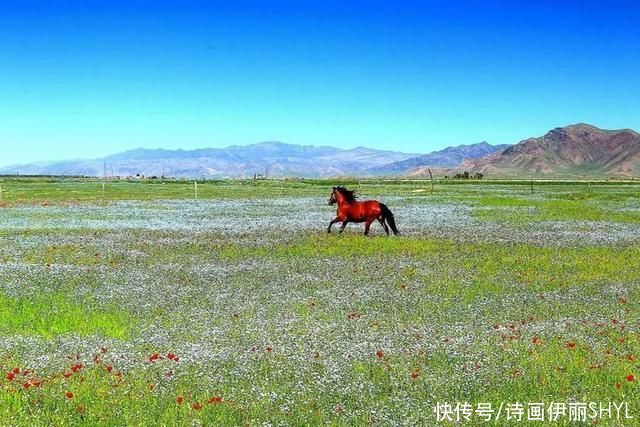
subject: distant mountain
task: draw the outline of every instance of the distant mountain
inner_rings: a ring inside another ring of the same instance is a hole
[[[401,174],[421,168],[432,167],[440,168],[453,167],[458,165],[466,159],[472,159],[481,157],[494,152],[503,150],[510,145],[492,145],[486,142],[481,142],[476,144],[453,146],[437,151],[384,165],[371,168],[370,171],[377,174]]]
[[[250,177],[256,174],[272,177],[289,176],[315,177],[349,175],[365,175],[369,168],[403,160],[417,155],[415,154],[371,149],[363,147],[359,147],[347,150],[326,146],[295,145],[278,142],[263,142],[257,144],[192,150],[136,149],[98,159],[65,161],[50,163],[37,163],[0,168],[0,174],[47,175],[72,175],[103,176],[106,162],[107,175],[132,176],[138,175],[151,176],[192,177]]]
[[[581,123],[551,130],[543,136],[526,139],[502,151],[491,154],[481,158],[463,162],[459,168],[473,172],[481,172],[488,176],[549,176],[566,177],[589,176],[627,176],[640,175],[640,134],[630,129],[614,130],[604,130],[591,125]]]
[[[415,154],[358,147],[346,150],[329,146],[296,145],[279,142],[263,142],[251,145],[189,150],[144,149],[140,148],[97,159],[25,164],[0,168],[0,174],[45,175],[70,175],[103,176],[106,167],[107,175],[124,176],[150,176],[224,178],[248,178],[255,174],[271,177],[297,176],[303,177],[358,176],[393,175],[426,176],[428,167],[437,175],[445,175],[466,170],[472,173],[481,172],[488,177],[547,176],[551,177],[606,176],[640,176],[640,134],[630,129],[605,130],[586,124],[577,124],[552,130],[543,136],[526,139],[515,145],[491,145],[485,142],[447,148],[427,154]]]

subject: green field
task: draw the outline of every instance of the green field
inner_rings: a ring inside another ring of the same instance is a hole
[[[429,181],[325,180],[199,181],[197,200],[193,181],[120,181],[1,178],[0,234],[0,425],[525,425],[528,403],[626,402],[634,419],[587,415],[583,423],[571,421],[568,414],[533,425],[639,425],[640,414],[640,182],[435,181],[433,189]],[[324,232],[335,211],[327,203],[333,184],[355,188],[361,197],[382,200],[393,210],[402,236],[386,237],[377,225],[363,238],[361,225],[351,224],[341,236]],[[487,422],[475,411],[468,422],[438,421],[433,409],[439,404],[492,404],[493,418]],[[506,416],[519,402],[526,414],[520,423]]]

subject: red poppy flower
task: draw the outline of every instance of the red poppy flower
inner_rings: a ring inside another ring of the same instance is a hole
[[[416,369],[412,372],[411,376],[413,380],[417,379],[420,375],[420,369]]]
[[[616,382],[615,387],[616,389],[620,389],[621,387],[621,386],[620,382]]]
[[[200,410],[202,408],[202,404],[198,402],[194,402],[192,405],[192,408],[195,410]]]
[[[178,396],[176,400],[177,404],[181,404],[185,401],[184,400],[183,396]]]
[[[65,397],[68,399],[72,399],[74,397],[74,393],[73,393],[69,391],[68,390],[65,394]]]
[[[8,372],[6,376],[6,379],[9,381],[11,381],[15,378],[15,374],[12,372]]]
[[[162,358],[158,353],[154,353],[149,357],[149,361],[153,363],[154,362]]]
[[[209,404],[213,404],[220,403],[222,402],[222,397],[218,396],[214,396],[207,400],[208,405]]]
[[[629,382],[633,382],[635,379],[634,375],[632,374],[628,374],[630,375],[626,376],[626,380]]]
[[[377,350],[376,352],[376,356],[379,358],[383,358],[385,355],[383,351],[381,350]]]
[[[273,350],[271,346],[267,346],[266,349],[267,352],[271,352]]]
[[[534,344],[537,344],[539,341],[539,337],[536,335],[535,335],[532,340],[533,345]]]
[[[24,383],[23,383],[22,387],[26,390],[30,388],[31,387],[31,383],[28,381]]]
[[[83,366],[82,362],[71,367],[71,371],[75,373],[83,369],[84,368],[84,364]]]
[[[572,349],[576,347],[576,343],[574,342],[571,342],[567,343],[566,347],[570,349]]]
[[[167,353],[166,357],[170,360],[173,360],[176,356],[175,354],[171,353]]]
[[[113,367],[112,365],[108,365],[106,368],[106,369],[108,372],[112,372],[113,371]]]
[[[31,379],[31,384],[36,387],[40,387],[40,386],[42,383],[42,381],[37,379],[33,379],[32,381]]]
[[[16,367],[14,367],[12,371],[15,374],[19,374],[20,372],[20,368]]]
[[[361,316],[359,312],[354,311],[350,313],[349,313],[347,317],[348,320],[353,320],[359,318]]]
[[[64,378],[70,378],[68,377],[72,376],[72,372],[63,372],[63,374],[62,374]]]

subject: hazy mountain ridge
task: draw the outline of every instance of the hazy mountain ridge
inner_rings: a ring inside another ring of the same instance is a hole
[[[134,176],[138,174],[148,176],[192,177],[250,177],[256,174],[271,176],[301,176],[305,177],[368,174],[368,168],[409,158],[417,154],[372,149],[361,147],[346,150],[327,146],[319,146],[287,144],[279,142],[264,142],[245,146],[231,146],[224,148],[210,148],[191,150],[175,150],[138,148],[98,159],[67,161],[9,166],[0,168],[0,173],[6,174],[41,175],[74,175],[103,176],[105,172],[109,176]]]
[[[457,166],[465,160],[484,156],[509,147],[509,144],[496,145],[492,145],[484,141],[479,143],[474,144],[453,146],[437,151],[377,167],[371,169],[372,172],[386,174],[401,174],[421,168],[430,167],[444,168]]]

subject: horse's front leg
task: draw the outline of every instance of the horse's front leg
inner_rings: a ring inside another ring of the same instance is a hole
[[[329,233],[331,232],[331,228],[333,224],[340,221],[341,220],[337,217],[330,221],[330,222],[327,229],[327,233]]]
[[[349,221],[348,220],[344,220],[342,223],[341,227],[340,228],[339,233],[342,233],[344,230]]]

